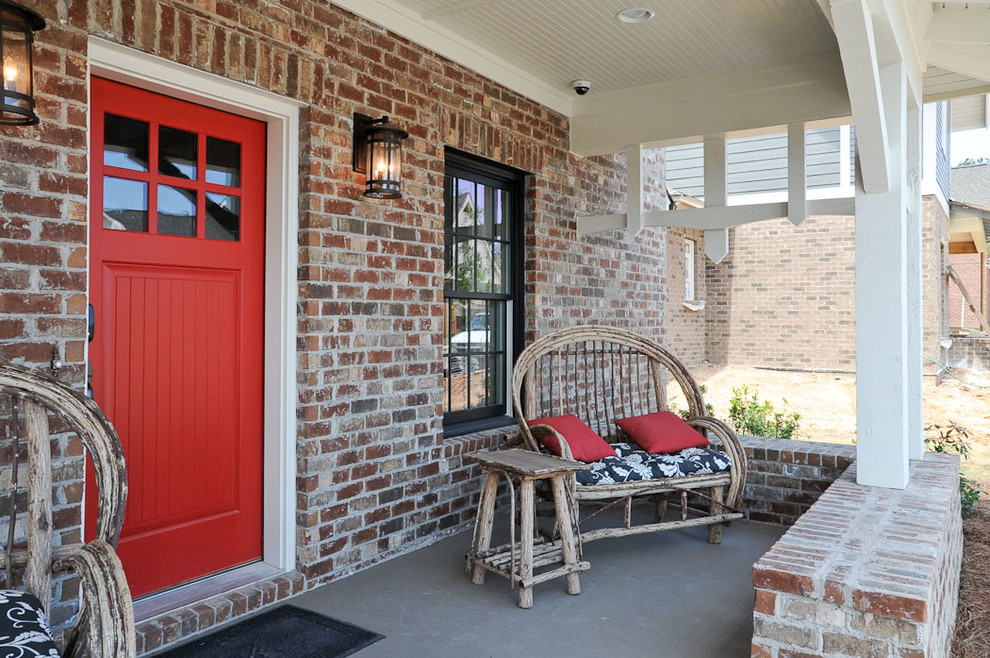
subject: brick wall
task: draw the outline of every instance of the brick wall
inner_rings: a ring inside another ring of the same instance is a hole
[[[949,336],[949,309],[948,305],[949,281],[947,275],[948,255],[948,215],[945,209],[934,195],[923,196],[922,208],[923,214],[922,312],[924,316],[923,355],[944,365],[946,357],[946,349],[941,345],[941,341]],[[925,374],[935,374],[941,372],[938,366],[926,360],[923,365]]]
[[[666,230],[649,228],[637,237],[620,231],[577,239],[575,217],[624,210],[625,155],[582,159],[569,152],[567,119],[413,44],[322,1],[260,2],[153,0],[40,1],[28,3],[49,20],[36,45],[36,84],[40,127],[6,128],[0,135],[0,358],[44,368],[54,346],[65,356],[64,380],[83,384],[87,264],[87,35],[93,35],[302,102],[301,127],[296,423],[297,441],[296,573],[143,622],[139,630],[139,649],[149,651],[276,600],[415,548],[464,527],[479,486],[473,469],[460,464],[458,454],[497,443],[498,433],[446,441],[442,434],[442,197],[443,151],[445,144],[531,172],[527,193],[525,296],[528,338],[578,323],[599,322],[629,327],[664,340],[663,315],[667,299]],[[405,145],[403,200],[374,203],[362,197],[363,177],[350,171],[352,112],[391,116],[412,135]],[[84,474],[77,442],[67,441],[56,458],[63,485],[80,486]],[[60,498],[57,521],[72,536],[80,522],[80,496]],[[647,158],[646,179],[661,179],[662,155]],[[647,191],[648,210],[664,201],[660,187]]]
[[[986,316],[990,309],[990,269],[985,267],[986,259],[984,254],[976,253],[972,254],[950,254],[949,262],[955,270],[979,310]],[[979,320],[969,308],[958,286],[954,281],[950,281],[948,288],[948,309],[950,326],[977,329],[981,328]]]
[[[750,520],[789,526],[794,524],[853,462],[856,452],[855,447],[850,445],[803,441],[796,441],[774,438],[741,436],[740,440],[748,457],[748,469],[743,506],[749,513]]]
[[[905,490],[858,486],[852,465],[763,557],[754,566],[753,577],[756,591],[752,656],[762,658],[785,658],[799,656],[886,656],[904,658],[949,656],[957,602],[963,540],[958,487],[959,456],[932,454],[911,463],[911,482]]]
[[[736,227],[730,230],[730,252],[720,265],[705,260],[708,301],[706,309],[707,359],[715,363],[790,368],[854,370],[855,364],[855,277],[854,218],[850,216],[813,216],[796,228],[786,220],[761,222]],[[938,342],[948,334],[944,302],[944,266],[941,242],[946,230],[947,216],[941,204],[930,195],[923,202],[923,238],[924,354],[937,360],[944,356]],[[926,363],[928,371],[936,367]]]
[[[954,368],[966,369],[981,374],[990,373],[990,338],[952,338],[952,346],[948,349],[947,365]]]
[[[811,216],[798,228],[786,220],[761,222],[733,228],[730,232],[730,254],[718,265],[706,260],[706,273],[709,299],[707,306],[707,356],[715,363],[803,368],[853,369],[855,361],[853,217]]]
[[[669,292],[664,311],[666,334],[666,346],[672,353],[689,367],[701,364],[706,358],[706,310],[692,310],[684,306],[685,298],[685,286],[686,270],[684,241],[690,238],[695,244],[694,274],[695,278],[695,301],[706,301],[707,291],[707,280],[705,276],[704,234],[702,230],[672,228],[667,231],[667,268],[669,283]]]

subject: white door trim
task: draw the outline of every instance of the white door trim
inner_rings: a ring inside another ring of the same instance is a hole
[[[295,569],[296,383],[296,334],[299,130],[299,109],[303,103],[91,36],[88,40],[88,66],[91,74],[262,121],[267,124],[265,287],[264,404],[264,486],[263,562],[283,571]]]

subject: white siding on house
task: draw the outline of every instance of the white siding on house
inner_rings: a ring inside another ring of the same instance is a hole
[[[988,127],[987,106],[987,95],[982,94],[958,98],[951,100],[951,128],[953,132]]]
[[[786,192],[788,183],[787,140],[785,133],[728,140],[726,147],[727,155],[727,184],[729,196]],[[841,173],[841,128],[814,129],[806,132],[806,189],[839,188]],[[667,184],[669,188],[699,198],[704,197],[703,145],[699,143],[666,148]]]

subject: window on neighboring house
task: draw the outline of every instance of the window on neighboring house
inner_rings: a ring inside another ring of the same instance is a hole
[[[445,434],[458,434],[504,423],[508,414],[508,389],[514,350],[521,347],[523,303],[522,298],[522,245],[524,174],[448,149],[445,155],[444,199],[445,227],[445,268],[444,299],[446,307],[444,330]]]
[[[692,301],[696,299],[695,294],[695,242],[690,239],[685,239],[684,244],[685,268],[685,300]]]

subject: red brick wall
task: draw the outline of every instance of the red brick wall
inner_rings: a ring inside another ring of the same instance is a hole
[[[730,254],[718,265],[706,260],[707,297],[706,317],[707,337],[706,358],[715,363],[793,368],[854,370],[855,364],[855,277],[854,218],[850,216],[810,216],[799,228],[784,220],[754,223],[730,229]],[[948,334],[945,310],[945,282],[942,244],[947,218],[944,208],[930,195],[923,202],[922,286],[924,322],[923,354],[940,361],[944,356],[938,342]],[[936,366],[925,364],[930,372]]]
[[[582,159],[569,152],[567,119],[432,53],[330,5],[316,0],[187,2],[175,0],[44,0],[27,3],[46,17],[50,26],[38,34],[35,65],[40,126],[0,130],[0,358],[45,368],[53,346],[64,354],[66,381],[83,382],[87,264],[87,35],[94,35],[306,103],[301,115],[300,211],[297,328],[297,565],[300,575],[212,605],[159,618],[143,624],[138,643],[145,652],[273,600],[431,541],[439,533],[465,527],[478,488],[472,468],[461,464],[459,453],[493,444],[493,435],[446,441],[442,435],[442,197],[443,147],[448,145],[532,172],[527,194],[526,275],[527,338],[577,323],[598,322],[627,326],[662,339],[666,285],[666,231],[647,229],[639,237],[620,231],[577,239],[575,217],[624,210],[625,156]],[[403,200],[376,203],[361,197],[363,177],[350,171],[352,112],[389,115],[412,135],[405,145]],[[66,485],[82,482],[82,463],[71,443],[57,458]],[[80,521],[79,497],[60,499],[59,522],[71,532]],[[660,159],[647,161],[647,179],[659,180]],[[662,201],[656,188],[647,195],[650,209]]]

